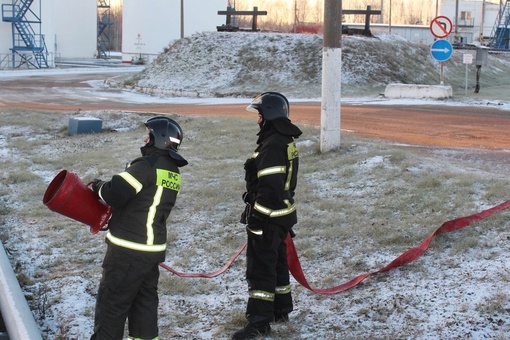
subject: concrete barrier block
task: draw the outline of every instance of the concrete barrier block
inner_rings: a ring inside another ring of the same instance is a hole
[[[68,130],[69,135],[81,134],[92,133],[100,133],[102,130],[102,120],[97,118],[87,117],[74,117],[69,119]]]
[[[384,95],[387,98],[406,98],[423,99],[427,98],[440,99],[444,99],[452,97],[453,91],[451,86],[439,85],[430,85],[408,84],[398,84],[387,84]]]

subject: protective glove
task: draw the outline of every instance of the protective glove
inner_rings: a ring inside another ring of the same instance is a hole
[[[252,193],[244,192],[242,196],[243,201],[246,203],[253,204],[256,198],[254,194]]]
[[[248,224],[248,218],[251,214],[251,210],[252,210],[251,204],[247,203],[245,203],[245,208],[241,215],[240,222],[240,223],[244,224]]]
[[[91,188],[98,196],[101,189],[101,188],[106,182],[99,179],[94,179],[94,180],[91,185]]]
[[[268,217],[260,214],[255,211],[249,215],[248,221],[248,225],[246,227],[248,234],[252,239],[261,240],[263,239],[263,234],[264,230],[266,227]]]
[[[254,211],[249,215],[248,220],[248,224],[251,227],[258,229],[264,229],[267,223],[268,219],[268,217],[257,212],[258,211]]]
[[[244,192],[242,195],[243,202],[245,202],[245,208],[242,214],[241,213],[240,223],[244,224],[248,224],[248,220],[251,214],[252,210],[252,205],[255,200],[255,195],[247,192]]]

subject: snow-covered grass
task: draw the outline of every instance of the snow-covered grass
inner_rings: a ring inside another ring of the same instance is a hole
[[[341,284],[360,274],[378,270],[409,248],[418,244],[444,221],[478,212],[506,200],[509,187],[507,161],[495,162],[482,161],[487,152],[413,147],[367,140],[344,135],[342,148],[334,154],[318,153],[318,128],[303,126],[304,134],[298,141],[301,162],[298,193],[299,215],[295,241],[305,273],[313,287],[326,288]],[[45,189],[53,177],[63,168],[76,172],[85,183],[95,177],[107,178],[122,169],[125,163],[137,156],[144,132],[141,124],[149,115],[106,111],[85,113],[103,119],[106,131],[102,134],[67,136],[66,126],[69,114],[19,111],[2,113],[2,191],[1,237],[16,269],[45,338],[86,339],[92,331],[94,302],[105,246],[100,235],[91,235],[85,225],[48,210],[41,202]],[[390,272],[369,277],[356,288],[334,295],[316,295],[292,281],[296,309],[290,324],[274,327],[273,339],[357,339],[504,338],[510,330],[509,310],[508,212],[504,211],[488,219],[451,234],[438,236],[424,255],[412,264]],[[166,263],[181,272],[211,272],[221,267],[245,241],[244,228],[237,221],[243,208],[240,196],[243,190],[243,163],[253,150],[257,127],[251,119],[175,117],[185,130],[185,141],[181,152],[191,164],[183,169],[183,190],[169,220],[169,245]],[[160,322],[162,339],[225,339],[244,322],[243,316],[246,300],[243,254],[226,273],[212,279],[180,278],[162,270],[160,290]]]

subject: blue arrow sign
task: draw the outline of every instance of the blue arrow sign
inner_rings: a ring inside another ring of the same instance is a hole
[[[431,47],[431,53],[432,57],[441,62],[448,60],[451,56],[453,51],[453,47],[449,41],[443,39],[439,39],[434,42]]]

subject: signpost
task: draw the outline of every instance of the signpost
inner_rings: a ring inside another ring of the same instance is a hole
[[[453,52],[453,48],[450,42],[443,39],[447,37],[452,31],[453,26],[451,21],[448,17],[442,16],[438,16],[432,20],[430,24],[430,30],[433,35],[438,39],[432,44],[431,49],[431,53],[432,57],[440,62],[440,85],[444,85],[444,74],[443,70],[444,66],[444,61],[448,60],[451,56]]]
[[[440,62],[440,85],[444,85],[444,74],[443,70],[444,66],[444,61],[448,60],[451,57],[453,50],[451,43],[446,40],[441,39],[434,42],[431,47],[431,56]]]
[[[463,53],[463,62],[466,66],[465,77],[465,96],[467,96],[468,78],[468,64],[472,64],[473,59],[473,55],[469,53],[465,53],[464,55]]]

